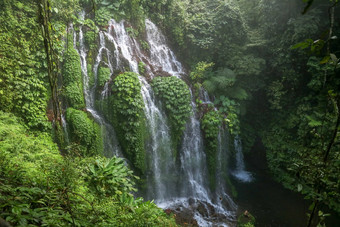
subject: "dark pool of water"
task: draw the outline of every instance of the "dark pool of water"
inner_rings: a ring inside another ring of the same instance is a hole
[[[246,210],[256,217],[256,226],[263,227],[301,227],[306,226],[307,220],[306,214],[311,201],[304,200],[302,195],[286,189],[280,184],[272,180],[267,168],[267,164],[265,158],[264,148],[261,141],[257,141],[250,154],[246,156],[246,169],[253,173],[255,180],[250,183],[243,183],[232,178],[232,182],[236,188],[238,194],[235,200],[239,207],[239,213],[242,213]],[[340,226],[340,220],[339,215],[332,214],[331,218],[328,218],[327,227]]]

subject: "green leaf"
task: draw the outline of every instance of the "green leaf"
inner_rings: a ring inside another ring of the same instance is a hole
[[[320,64],[325,64],[329,62],[330,58],[330,56],[325,56],[320,62]]]

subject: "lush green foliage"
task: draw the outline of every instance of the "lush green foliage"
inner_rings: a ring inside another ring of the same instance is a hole
[[[235,136],[239,134],[240,132],[240,126],[239,117],[240,111],[239,104],[233,100],[231,100],[223,95],[215,99],[214,104],[218,107],[218,111],[224,116],[224,121],[228,127],[230,133]]]
[[[143,100],[140,92],[141,90],[141,86],[137,74],[130,72],[125,72],[127,73],[120,74],[114,79],[112,89],[113,94],[110,98],[110,112],[112,116],[109,117],[117,131],[118,138],[127,157],[132,163],[139,173],[144,173],[146,167],[145,158],[144,137],[145,123],[143,107]]]
[[[97,155],[102,154],[103,150],[103,140],[101,131],[101,127],[93,120],[88,117],[87,113],[80,110],[77,110],[72,108],[68,108],[66,112],[66,119],[68,123],[68,128],[70,137],[73,147],[72,151],[77,153],[77,155],[87,156],[92,155]]]
[[[191,113],[191,109],[190,94],[189,87],[185,83],[185,82],[174,76],[169,77],[155,77],[152,82],[152,86],[157,97],[159,97],[162,103],[170,122],[171,131],[171,135],[174,146],[175,152],[178,148],[177,147],[181,140],[186,123]]]
[[[222,125],[222,117],[219,112],[215,111],[214,109],[210,109],[209,111],[205,113],[201,120],[201,128],[203,132],[204,140],[204,144],[207,162],[208,166],[209,178],[210,185],[213,190],[215,189],[216,185],[215,186],[216,173],[217,159],[218,141],[218,137],[221,125]]]
[[[307,198],[326,204],[339,213],[339,182],[335,177],[339,167],[339,149],[337,132],[337,126],[339,99],[338,86],[340,82],[336,76],[339,70],[336,65],[338,60],[334,53],[339,50],[339,45],[330,38],[334,35],[339,35],[339,25],[336,11],[334,23],[330,23],[324,18],[332,18],[327,12],[323,13],[322,7],[316,2],[306,15],[300,15],[300,11],[303,7],[302,1],[289,2],[279,1],[273,1],[269,4],[262,1],[253,2],[245,1],[240,1],[240,8],[246,12],[252,12],[256,15],[248,14],[245,18],[248,29],[252,31],[254,48],[267,50],[259,56],[267,59],[267,69],[263,71],[262,79],[268,86],[263,88],[254,94],[262,97],[266,95],[266,99],[256,98],[253,104],[248,104],[249,113],[242,120],[247,122],[243,132],[255,136],[261,136],[267,149],[267,157],[269,166],[275,178],[287,187],[305,194]],[[249,130],[249,125],[253,126],[253,130]],[[326,31],[327,35],[321,35]],[[329,38],[328,42],[325,37]]]
[[[63,69],[63,75],[64,95],[69,106],[77,109],[81,109],[85,107],[85,103],[84,99],[83,90],[82,75],[80,62],[80,58],[77,52],[73,46],[72,35],[70,35],[66,52],[64,56]]]
[[[58,146],[53,143],[49,135],[42,133],[33,135],[22,126],[13,115],[0,112],[0,206],[1,216],[14,226],[149,226],[176,226],[174,219],[170,218],[152,202],[145,202],[140,198],[134,199],[130,194],[133,190],[132,181],[134,177],[119,158],[108,159],[101,157],[95,157],[82,159],[59,155]],[[102,193],[104,188],[108,190],[102,198]]]
[[[49,125],[46,116],[47,100],[46,65],[44,64],[45,54],[43,51],[43,46],[41,34],[37,25],[36,12],[37,9],[34,1],[28,1],[24,4],[19,1],[9,1],[5,0],[0,3],[0,73],[0,110],[13,112],[18,116],[24,119],[25,123],[31,128],[47,130]]]

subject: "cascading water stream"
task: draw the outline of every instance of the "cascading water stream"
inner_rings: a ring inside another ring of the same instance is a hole
[[[69,137],[67,127],[67,120],[66,122],[65,117],[62,113],[61,115],[61,120],[64,133],[65,144],[68,145],[69,145]]]
[[[251,173],[245,170],[244,158],[242,150],[242,145],[241,140],[239,136],[236,136],[234,140],[234,144],[236,153],[236,168],[232,173],[232,175],[240,181],[243,182],[251,182],[253,181],[253,177]]]
[[[155,104],[153,92],[149,84],[141,77],[142,87],[142,94],[145,104],[145,113],[149,130],[151,135],[151,140],[148,146],[148,150],[150,159],[150,163],[152,175],[147,177],[149,182],[153,182],[148,186],[148,198],[153,199],[157,199],[157,201],[162,201],[168,197],[173,194],[173,185],[171,181],[166,181],[164,176],[170,176],[176,172],[175,163],[175,159],[171,152],[171,146],[170,131],[167,125],[166,117]]]
[[[171,50],[166,44],[166,40],[165,37],[159,30],[151,21],[147,19],[145,23],[146,26],[147,38],[150,48],[150,59],[153,65],[157,67],[161,70],[167,72],[172,75],[179,76],[184,73],[183,68],[180,62],[176,58],[174,54]]]
[[[95,95],[95,91],[97,84],[97,75],[98,67],[101,61],[102,53],[105,48],[105,44],[102,36],[100,39],[100,49],[94,65],[94,75],[95,79],[94,84],[92,88],[90,88],[89,81],[89,77],[87,69],[87,61],[86,59],[87,55],[87,51],[84,43],[83,30],[82,26],[80,26],[79,33],[79,50],[76,46],[76,33],[74,30],[74,46],[78,52],[81,62],[81,68],[83,76],[84,94],[86,109],[101,126],[103,135],[104,145],[104,151],[106,156],[111,157],[114,155],[122,157],[121,151],[116,136],[115,132],[112,126],[104,120],[100,113],[95,110],[94,105]],[[83,11],[80,15],[80,19],[84,20],[85,12]],[[109,55],[109,52],[106,53]]]

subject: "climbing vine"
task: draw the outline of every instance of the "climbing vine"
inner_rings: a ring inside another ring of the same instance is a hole
[[[145,124],[143,108],[143,100],[140,92],[141,88],[137,74],[130,72],[126,72],[117,76],[113,82],[112,90],[113,94],[110,98],[110,102],[112,115],[110,119],[117,130],[118,138],[127,157],[133,164],[136,169],[141,173],[145,173],[145,159],[144,136]]]
[[[13,112],[17,116],[21,117],[30,128],[41,130],[47,130],[49,126],[46,115],[47,89],[47,82],[43,79],[47,77],[45,61],[46,56],[43,50],[43,42],[42,37],[37,25],[37,20],[36,13],[37,7],[33,1],[29,1],[24,4],[17,0],[10,1],[6,0],[0,2],[0,89],[0,110],[8,112]]]
[[[188,87],[185,82],[180,79],[176,77],[172,76],[173,77],[157,77],[153,79],[152,84],[155,94],[159,97],[162,102],[165,109],[170,122],[172,140],[174,145],[175,151],[180,141],[184,131],[186,123],[191,113],[190,92]]]
[[[63,74],[64,96],[69,106],[77,109],[81,109],[85,107],[85,103],[84,98],[83,91],[82,76],[80,60],[79,56],[77,52],[73,46],[73,42],[71,42],[72,38],[69,38],[68,47],[64,56],[63,69]]]

